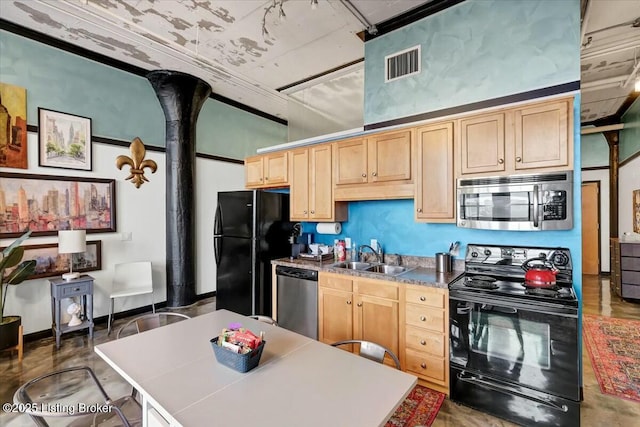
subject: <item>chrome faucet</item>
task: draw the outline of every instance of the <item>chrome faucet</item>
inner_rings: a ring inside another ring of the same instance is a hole
[[[358,250],[359,258],[362,259],[362,256],[363,248],[369,248],[375,255],[378,263],[383,263],[384,259],[383,255],[382,248],[379,244],[380,250],[381,251],[377,251],[372,247],[368,245],[360,245]]]

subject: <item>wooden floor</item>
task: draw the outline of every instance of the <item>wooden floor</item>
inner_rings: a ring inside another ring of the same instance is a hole
[[[43,373],[68,366],[85,365],[92,367],[111,396],[117,397],[130,393],[130,386],[114,371],[93,352],[93,345],[97,345],[115,338],[115,334],[107,335],[105,324],[97,325],[93,342],[89,341],[86,334],[77,333],[62,336],[63,343],[58,351],[55,347],[55,340],[51,338],[26,343],[24,361],[19,363],[16,356],[0,355],[0,403],[11,402],[14,391],[24,382]],[[587,352],[583,347],[583,382],[585,399],[581,406],[581,426],[586,427],[625,427],[639,424],[640,416],[640,403],[628,401],[610,396],[601,393],[591,365]],[[622,318],[640,320],[640,303],[624,301],[610,292],[608,277],[586,276],[583,279],[583,313]],[[464,426],[515,426],[505,421],[454,403],[446,399],[433,425],[434,427],[451,426],[459,427]],[[0,427],[33,426],[26,416],[0,412]],[[215,297],[178,311],[194,316],[215,310]],[[120,319],[113,325],[116,329],[129,319]]]

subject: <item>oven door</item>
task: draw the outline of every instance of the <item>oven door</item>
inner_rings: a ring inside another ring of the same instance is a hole
[[[558,305],[528,304],[524,302],[494,300],[480,296],[476,298],[466,296],[458,299],[453,291],[450,296],[450,362],[452,367],[507,383],[515,384],[577,401],[580,400],[580,387],[578,349],[578,322],[576,310]]]

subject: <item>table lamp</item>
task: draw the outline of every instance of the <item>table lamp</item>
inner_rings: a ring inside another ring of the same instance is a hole
[[[60,230],[58,233],[59,238],[58,251],[61,254],[68,254],[81,253],[86,251],[86,230]],[[71,254],[69,263],[70,265],[70,272],[62,274],[62,278],[67,281],[77,278],[81,275],[77,272],[73,273],[73,259]]]

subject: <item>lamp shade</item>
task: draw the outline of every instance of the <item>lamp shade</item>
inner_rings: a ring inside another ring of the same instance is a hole
[[[86,251],[86,230],[60,230],[58,233],[59,239],[58,252],[62,254],[71,253],[80,253]]]

